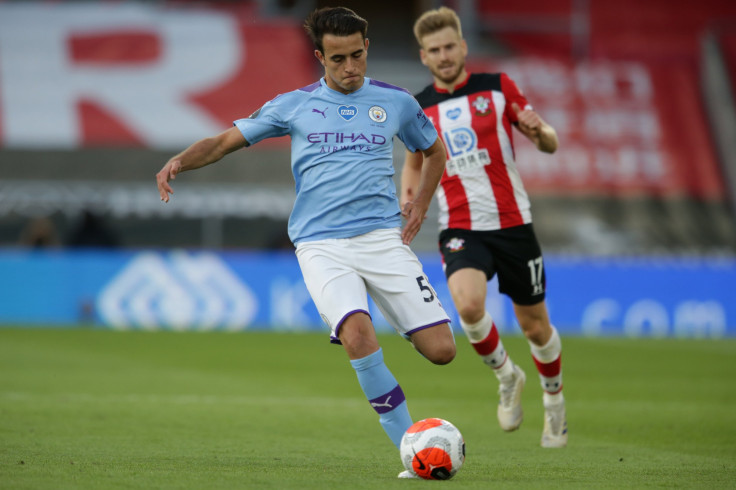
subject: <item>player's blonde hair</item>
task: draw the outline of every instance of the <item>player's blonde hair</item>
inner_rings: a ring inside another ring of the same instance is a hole
[[[422,39],[426,36],[447,27],[453,28],[462,39],[462,30],[460,20],[455,11],[447,7],[443,7],[427,11],[420,16],[415,22],[413,30],[415,37],[420,46],[422,46]]]

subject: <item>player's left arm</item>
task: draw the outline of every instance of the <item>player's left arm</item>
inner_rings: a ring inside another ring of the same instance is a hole
[[[423,159],[423,154],[419,151],[413,152],[407,149],[405,153],[405,158],[401,174],[400,205],[402,209],[406,203],[413,200],[419,185],[421,174]]]
[[[402,233],[402,242],[408,246],[418,233],[425,218],[433,197],[444,171],[446,150],[439,136],[430,147],[421,151],[421,156],[415,153],[415,163],[418,161],[421,168],[418,185],[412,199],[403,204],[402,215],[406,220]],[[402,197],[404,191],[402,182]]]
[[[507,101],[505,115],[517,128],[524,135],[541,151],[548,153],[553,153],[557,150],[558,144],[557,134],[553,127],[547,123],[534,111],[521,90],[511,78],[506,73],[500,73],[500,81],[502,92]]]
[[[517,119],[517,129],[531,141],[532,141],[539,150],[548,153],[554,153],[557,149],[559,144],[557,134],[554,128],[543,120],[534,110],[528,109],[522,109],[514,102],[512,107]]]

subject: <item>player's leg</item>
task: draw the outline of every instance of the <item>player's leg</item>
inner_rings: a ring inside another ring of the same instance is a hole
[[[520,325],[529,343],[533,359],[538,370],[543,391],[543,401],[545,409],[545,424],[541,443],[543,447],[564,447],[567,442],[567,434],[565,405],[562,391],[563,387],[561,363],[561,341],[558,332],[550,323],[545,301],[532,305],[522,305],[514,304],[515,312]]]
[[[338,335],[355,371],[360,385],[374,410],[378,413],[381,426],[398,449],[403,435],[412,423],[403,391],[395,378],[384,362],[383,353],[379,346],[371,320],[367,314],[360,312],[351,315],[344,321],[339,330]]]
[[[365,252],[361,261],[362,266],[360,273],[366,283],[367,290],[386,319],[399,333],[411,340],[415,348],[426,358],[436,364],[446,364],[452,361],[456,354],[456,347],[448,315],[440,303],[436,293],[423,271],[422,265],[411,249],[402,243],[398,229],[372,231],[363,239],[366,243]]]
[[[514,308],[517,319],[522,330],[529,343],[533,359],[540,375],[540,379],[544,393],[545,402],[554,402],[562,399],[561,341],[556,329],[550,323],[545,301],[532,305],[521,305],[514,303]]]
[[[553,336],[554,329],[551,325],[545,301],[546,293],[546,273],[541,250],[531,225],[524,225],[500,231],[495,238],[494,253],[498,267],[499,290],[511,298],[516,316],[521,329],[533,350],[547,344]]]
[[[545,301],[546,289],[546,273],[541,251],[531,224],[507,229],[500,237],[504,240],[498,243],[496,254],[499,266],[499,289],[511,297],[518,322],[529,343],[532,355],[536,365],[544,392],[543,399],[545,410],[545,426],[541,443],[543,447],[561,447],[567,444],[567,435],[564,401],[562,393],[561,344],[560,338],[550,321]]]
[[[357,312],[348,316],[342,323],[338,332],[338,337],[350,360],[360,359],[370,355],[379,350],[380,346],[375,333],[374,328],[369,315],[364,312]]]
[[[519,427],[523,419],[523,413],[521,405],[521,395],[526,378],[524,372],[509,358],[492,317],[485,309],[487,286],[487,282],[495,273],[494,259],[484,241],[484,233],[453,230],[444,230],[440,236],[441,249],[446,267],[445,271],[448,278],[448,286],[460,318],[461,325],[470,343],[486,365],[491,368],[499,381],[499,400],[497,415],[501,427],[507,431],[513,431]]]
[[[320,314],[331,329],[330,341],[343,345],[357,376],[360,385],[374,410],[378,413],[381,425],[393,443],[398,447],[402,436],[412,423],[402,389],[386,365],[368,312],[367,293],[363,279],[355,271],[351,263],[352,247],[347,241],[332,241],[326,240],[297,245],[297,256],[307,288]]]
[[[485,308],[486,286],[487,277],[485,273],[476,269],[465,268],[455,271],[448,279],[448,285],[460,317],[462,327],[469,341],[484,363],[491,368],[499,381],[499,402],[496,415],[502,430],[511,431],[518,429],[523,420],[523,412],[521,404],[521,395],[526,379],[525,373],[511,361],[504,347],[497,328],[490,315]]]
[[[435,364],[442,365],[450,363],[454,358],[456,354],[456,348],[450,323],[446,322],[419,330],[411,334],[410,339],[415,348],[426,358]]]
[[[496,326],[485,307],[487,278],[483,271],[472,268],[462,268],[452,273],[448,280],[448,286],[460,318],[461,325],[468,339],[476,351],[487,365],[493,369],[500,376],[510,374],[512,364],[508,364],[508,355],[504,348]]]

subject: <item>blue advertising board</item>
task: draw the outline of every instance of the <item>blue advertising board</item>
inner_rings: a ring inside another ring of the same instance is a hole
[[[308,294],[293,252],[263,252],[159,251],[31,250],[0,249],[0,325],[61,327],[81,324],[120,329],[224,330],[269,329],[327,331]],[[553,322],[563,334],[600,336],[711,337],[736,336],[736,294],[733,289],[736,269],[735,258],[643,258],[633,259],[569,258],[550,256],[545,259],[547,278],[547,302]],[[495,278],[489,285],[487,307],[503,333],[518,333],[510,300],[498,293]],[[419,255],[431,284],[457,327],[457,318],[437,254]],[[380,332],[392,330],[372,302],[370,311]]]

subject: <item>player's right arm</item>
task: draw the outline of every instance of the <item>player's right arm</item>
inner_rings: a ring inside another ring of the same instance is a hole
[[[237,127],[233,127],[213,137],[205,138],[196,142],[180,153],[171,158],[156,175],[157,184],[161,199],[165,202],[169,202],[169,197],[173,190],[169,182],[175,179],[177,174],[184,171],[197,169],[216,162],[235,150],[248,146],[248,142]]]

